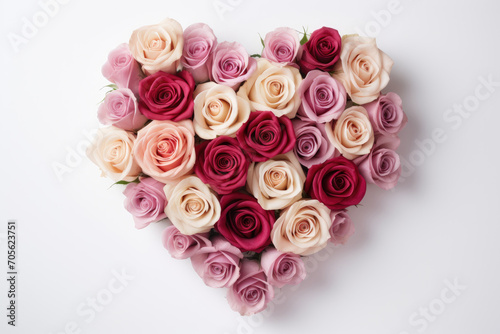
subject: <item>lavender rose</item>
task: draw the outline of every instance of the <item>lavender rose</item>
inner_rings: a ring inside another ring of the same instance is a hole
[[[185,235],[180,232],[175,226],[171,225],[165,229],[162,235],[162,239],[163,245],[168,251],[173,258],[178,259],[185,259],[189,258],[196,253],[203,247],[211,247],[212,245],[211,241],[208,238],[208,233],[189,235]]]
[[[304,263],[299,255],[291,253],[284,253],[272,248],[268,248],[262,253],[261,260],[261,265],[267,277],[269,283],[275,287],[280,288],[286,285],[295,285],[303,281],[306,276],[306,272]]]
[[[293,29],[286,27],[282,27],[276,29],[273,31],[266,34],[264,41],[264,49],[262,55],[262,57],[274,62],[283,63],[292,63],[294,62],[298,51],[300,47],[299,37],[297,32]]]
[[[139,64],[133,57],[130,51],[128,44],[123,43],[110,52],[107,61],[102,68],[102,73],[104,77],[118,86],[118,88],[127,88],[131,90],[136,94],[138,94],[139,82],[143,77]]]
[[[330,240],[334,245],[338,245],[345,244],[351,235],[355,233],[355,229],[351,219],[346,210],[340,211],[331,211],[332,224],[330,228],[330,234],[331,238]]]
[[[147,177],[140,179],[140,183],[129,183],[123,192],[126,197],[124,205],[127,211],[131,213],[134,219],[136,228],[141,229],[147,226],[151,223],[166,218],[164,211],[167,201],[163,190],[164,184],[152,178]]]
[[[296,143],[293,151],[300,163],[305,167],[310,168],[314,165],[320,164],[333,157],[340,156],[340,152],[335,148],[328,138],[325,126],[327,125],[309,121],[302,121],[295,118],[292,122],[296,137]]]
[[[185,70],[191,73],[196,83],[201,83],[209,80],[209,74],[208,61],[213,49],[217,46],[217,39],[212,30],[208,25],[201,23],[197,23],[190,26],[184,30],[184,42],[183,55],[181,59],[181,64]]]
[[[212,246],[200,249],[196,254],[191,257],[193,267],[198,274],[203,280],[207,286],[218,288],[232,286],[236,281],[240,275],[240,270],[239,265],[240,261],[243,257],[243,255],[239,249],[233,246],[226,240],[222,237],[218,236],[212,240]]]
[[[104,101],[100,106],[98,110],[98,118],[101,123],[105,125],[111,125],[125,130],[132,131],[142,128],[148,119],[138,110],[138,105],[137,100],[132,90],[125,88],[120,88],[107,94]]]
[[[318,70],[314,70],[309,72],[299,88],[300,97],[302,101],[297,113],[299,118],[303,120],[311,120],[320,123],[326,123],[339,118],[345,108],[347,99],[345,89],[342,84],[327,73]]]
[[[357,163],[360,174],[364,177],[367,182],[375,184],[381,188],[387,190],[391,189],[396,185],[401,173],[401,165],[399,155],[395,152],[401,141],[395,136],[378,136],[372,149],[368,155],[357,159],[353,162]]]
[[[250,260],[243,260],[241,266],[241,274],[238,280],[228,291],[227,298],[231,308],[243,315],[251,315],[259,312],[265,309],[267,305],[274,297],[274,291],[272,286],[268,283],[264,272],[258,263],[258,262]]]
[[[374,130],[377,133],[384,135],[397,135],[400,130],[407,124],[407,117],[402,108],[402,99],[396,94],[391,92],[386,95],[380,96],[376,101],[369,103],[364,106],[368,114]]]
[[[240,44],[236,42],[221,42],[214,50],[212,56],[209,61],[209,74],[211,81],[229,86],[235,90],[239,87],[241,83],[249,78],[257,68],[257,64],[256,60],[250,57],[244,47]]]

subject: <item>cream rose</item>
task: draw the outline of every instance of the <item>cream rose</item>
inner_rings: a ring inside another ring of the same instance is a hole
[[[257,70],[253,74],[238,90],[238,95],[249,101],[251,106],[251,111],[265,111],[270,110],[278,117],[285,115],[290,118],[294,118],[301,102],[298,88],[302,81],[301,74],[297,68],[290,66],[285,66],[272,63],[262,58],[257,60],[258,64]]]
[[[187,176],[175,185],[169,184],[164,187],[165,194],[168,201],[165,212],[172,223],[180,232],[186,235],[190,235],[209,232],[214,225],[220,218],[221,208],[216,195],[213,191],[196,176]]]
[[[173,19],[167,18],[158,24],[145,26],[138,29],[133,32],[129,42],[130,50],[133,56],[142,66],[142,70],[148,75],[161,71],[172,74],[176,72],[180,64],[180,60],[182,56],[184,39],[183,38],[183,31],[181,25]]]
[[[317,200],[300,200],[282,212],[280,216],[275,223],[271,235],[272,242],[278,251],[285,252],[289,252],[301,255],[310,255],[319,251],[324,248],[331,237],[329,230],[332,224],[330,216],[331,210]]]
[[[335,123],[331,122],[326,124],[326,130],[328,138],[344,157],[351,160],[369,153],[374,143],[374,133],[367,111],[362,106],[355,106],[345,110],[340,117]]]
[[[252,163],[249,168],[247,176],[247,189],[257,200],[260,205],[266,210],[278,210],[287,207],[302,197],[303,186],[306,178],[301,166],[292,151],[285,154],[276,156],[275,158],[259,163]]]
[[[97,165],[102,170],[102,176],[106,176],[115,181],[133,181],[140,175],[141,169],[134,159],[133,149],[136,138],[134,134],[113,126],[99,129],[95,141],[87,148],[87,155],[91,161]]]
[[[364,37],[357,35],[348,35],[342,37],[342,50],[340,56],[340,60],[336,65],[334,69],[334,77],[340,80],[343,84],[352,101],[358,104],[365,104],[374,101],[379,95],[382,89],[386,87],[389,81],[390,72],[393,65],[392,59],[379,49],[376,44],[375,38]]]
[[[227,136],[234,137],[239,128],[248,120],[250,113],[250,105],[244,98],[237,96],[234,90],[228,86],[209,82],[198,86],[194,93],[195,98],[194,103],[194,128],[197,135],[204,139],[213,139],[219,136]]]

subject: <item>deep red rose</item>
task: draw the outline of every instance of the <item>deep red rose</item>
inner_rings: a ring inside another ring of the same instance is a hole
[[[245,185],[250,161],[239,145],[236,139],[225,136],[222,136],[210,141],[205,141],[196,146],[196,161],[194,169],[195,173],[203,182],[208,184],[219,194],[228,194]]]
[[[311,197],[320,201],[332,210],[342,210],[352,205],[356,205],[360,203],[364,196],[366,191],[366,182],[359,172],[358,167],[351,161],[341,156],[330,159],[320,165],[314,165],[309,169],[305,185],[305,190]]]
[[[337,30],[329,27],[322,27],[312,33],[310,39],[299,49],[298,56],[298,62],[302,74],[305,75],[310,71],[316,69],[328,72],[332,71],[335,64],[339,59],[341,50],[341,38]]]
[[[270,234],[275,221],[274,211],[269,211],[265,210],[260,206],[255,198],[249,195],[241,193],[234,193],[223,196],[220,201],[222,213],[220,218],[214,228],[234,246],[238,248],[243,252],[247,251],[262,252],[267,246],[271,244]]]
[[[191,74],[186,71],[182,71],[175,74],[170,74],[160,71],[140,81],[139,86],[139,93],[140,97],[139,104],[139,111],[151,120],[164,120],[179,121],[193,117],[194,105],[193,93],[195,86],[195,82]]]
[[[270,111],[257,111],[251,113],[248,121],[244,123],[237,133],[237,138],[241,146],[250,156],[253,161],[260,162],[273,158],[277,155],[286,153],[292,150],[295,145],[296,139],[291,120],[285,116],[277,117]]]

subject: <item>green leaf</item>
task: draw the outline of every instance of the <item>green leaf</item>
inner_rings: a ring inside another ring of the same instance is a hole
[[[300,44],[303,45],[308,42],[307,29],[306,31],[305,27],[303,27],[303,31],[304,33],[302,39],[300,40]]]
[[[253,54],[251,55],[250,56],[250,57],[259,58],[261,58],[261,55],[259,54]]]
[[[119,87],[115,84],[110,84],[108,85],[107,85],[101,88],[101,90],[105,88],[111,88],[113,90],[117,90],[118,88]]]
[[[132,181],[128,181],[122,180],[118,181],[111,185],[108,189],[114,186],[115,185],[127,185],[131,183],[140,183],[139,178],[136,179]]]
[[[265,43],[263,39],[259,33],[260,40],[263,47],[265,47]]]

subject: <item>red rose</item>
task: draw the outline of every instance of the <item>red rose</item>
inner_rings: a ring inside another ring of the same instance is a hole
[[[208,184],[219,194],[228,194],[245,185],[250,161],[240,147],[236,139],[225,136],[222,136],[210,141],[205,141],[196,146],[196,161],[194,170],[197,175],[203,182]]]
[[[237,138],[242,148],[247,151],[253,161],[262,162],[274,157],[277,155],[286,153],[292,150],[296,141],[295,135],[291,120],[285,116],[277,117],[270,111],[257,111],[251,113],[249,119],[237,132]]]
[[[193,117],[194,105],[193,92],[195,87],[195,83],[191,74],[186,71],[182,71],[176,74],[170,74],[160,71],[140,81],[139,86],[139,92],[140,96],[139,107],[140,112],[150,119],[155,120],[164,120],[179,121]]]
[[[366,189],[366,181],[360,174],[357,166],[351,161],[341,156],[330,159],[321,164],[312,166],[309,170],[305,184],[305,190],[311,197],[320,201],[332,210],[342,210],[349,206],[359,204],[365,195]]]
[[[341,37],[336,29],[325,27],[320,28],[312,33],[310,39],[299,49],[298,56],[298,62],[302,74],[305,75],[310,71],[316,69],[322,70],[328,72],[332,71],[335,63],[339,60],[341,48]]]
[[[265,210],[260,206],[255,198],[249,195],[241,193],[232,193],[221,198],[221,217],[215,226],[216,230],[230,242],[234,246],[238,248],[243,252],[248,251],[260,252],[271,244],[270,234],[275,221],[274,211],[269,211]]]

